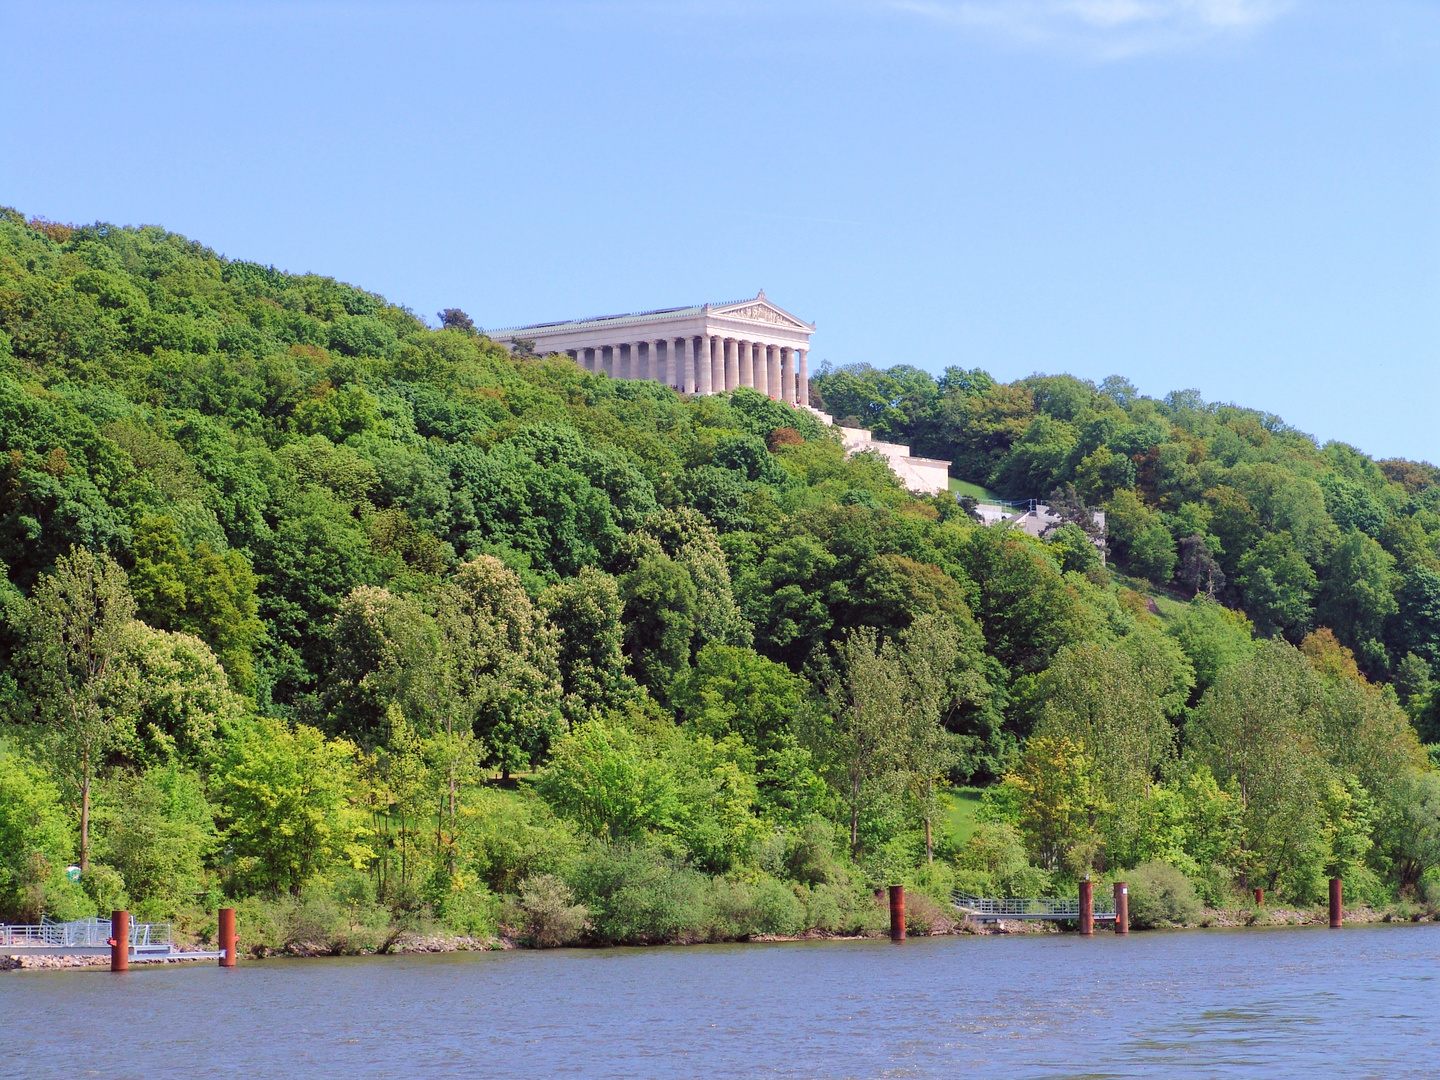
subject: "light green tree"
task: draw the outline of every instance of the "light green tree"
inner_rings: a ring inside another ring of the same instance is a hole
[[[213,782],[224,839],[232,850],[238,877],[248,886],[275,893],[284,891],[296,895],[340,861],[361,868],[372,858],[362,811],[350,801],[356,790],[356,747],[344,740],[328,740],[317,730],[304,724],[291,727],[278,720],[262,718],[241,727],[229,741],[226,754],[217,767]]]
[[[1093,642],[1066,647],[1040,679],[1038,693],[1042,703],[1036,735],[1073,744],[1092,766],[1097,799],[1106,809],[1093,823],[1099,843],[1116,851],[1134,848],[1144,823],[1143,808],[1161,769],[1173,757],[1175,734],[1164,709],[1167,695],[1182,704],[1191,682],[1187,665],[1160,649],[1161,642],[1178,652],[1173,643],[1157,634],[1132,648]]]
[[[66,875],[66,866],[74,856],[75,843],[73,827],[64,810],[60,791],[38,763],[0,742],[0,918],[8,922],[37,923],[44,914],[63,920],[94,914],[93,902]]]
[[[1186,741],[1194,761],[1208,766],[1222,786],[1233,786],[1238,802],[1238,840],[1235,856],[1243,883],[1303,892],[1313,874],[1313,840],[1322,831],[1321,806],[1332,775],[1322,751],[1324,692],[1320,679],[1300,651],[1278,640],[1259,643],[1251,657],[1224,670],[1186,724]]]
[[[829,724],[814,745],[824,756],[826,771],[848,809],[852,854],[860,851],[859,827],[861,815],[885,795],[894,793],[904,785],[907,744],[905,667],[897,643],[882,638],[873,626],[853,629],[836,645],[834,663],[823,679],[823,688],[829,707]]]
[[[53,729],[58,767],[79,806],[81,874],[89,869],[92,785],[107,753],[134,738],[134,707],[138,696],[135,666],[127,662],[129,633],[133,624],[135,608],[123,569],[108,555],[74,548],[37,581],[27,609],[28,670],[41,719]]]

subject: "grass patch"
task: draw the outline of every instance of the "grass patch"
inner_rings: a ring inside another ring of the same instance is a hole
[[[957,847],[967,843],[975,831],[976,825],[975,816],[980,804],[984,789],[976,787],[956,787],[942,793],[941,798],[945,808],[942,825],[953,837]]]
[[[949,489],[952,494],[967,495],[985,502],[998,502],[1003,501],[1003,497],[978,484],[953,478],[949,478]]]

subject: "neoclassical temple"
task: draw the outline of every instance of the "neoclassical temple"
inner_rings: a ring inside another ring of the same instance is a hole
[[[834,417],[810,406],[808,368],[809,338],[816,328],[771,303],[761,290],[754,299],[484,331],[494,341],[512,347],[519,341],[527,342],[537,355],[566,354],[587,370],[607,372],[613,378],[656,380],[687,394],[713,394],[748,386],[811,413],[828,425]],[[911,491],[935,494],[948,490],[948,462],[911,456],[908,446],[874,440],[871,431],[837,425],[848,453],[877,452]]]
[[[753,299],[484,331],[493,341],[512,346],[518,341],[529,341],[537,354],[566,353],[587,371],[605,371],[614,378],[656,380],[687,394],[712,394],[747,386],[794,405],[809,407],[808,364],[809,338],[816,328],[771,303],[762,291]]]

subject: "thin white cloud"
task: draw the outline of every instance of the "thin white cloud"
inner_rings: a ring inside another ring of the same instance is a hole
[[[1220,37],[1230,37],[1254,32],[1285,14],[1298,0],[891,0],[892,7],[962,28],[994,34],[1024,45],[1057,48],[1103,59],[1113,59],[1186,47]]]

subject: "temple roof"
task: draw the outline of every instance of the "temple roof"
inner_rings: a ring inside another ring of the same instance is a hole
[[[530,332],[545,335],[581,329],[585,330],[646,324],[672,320],[679,317],[709,313],[719,315],[727,314],[732,309],[742,309],[734,314],[741,318],[748,317],[744,309],[757,303],[794,323],[796,329],[804,328],[813,331],[814,327],[785,311],[766,298],[762,288],[754,298],[716,303],[648,310],[639,312],[482,330],[486,335],[513,337]]]

